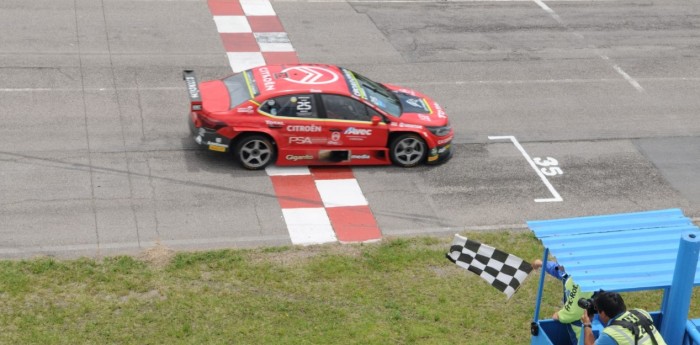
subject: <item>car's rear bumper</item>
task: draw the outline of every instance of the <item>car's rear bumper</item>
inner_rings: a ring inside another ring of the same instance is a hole
[[[202,127],[196,127],[193,120],[192,114],[188,114],[188,122],[190,130],[195,142],[200,145],[205,146],[210,150],[220,152],[228,152],[230,144],[230,139],[220,135],[213,129],[209,129]]]
[[[428,156],[426,160],[428,164],[439,164],[447,161],[452,158],[453,152],[453,146],[451,142],[444,145],[436,147],[430,151]]]

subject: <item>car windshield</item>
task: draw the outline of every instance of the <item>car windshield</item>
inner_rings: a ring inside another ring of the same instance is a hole
[[[256,84],[251,71],[245,71],[223,79],[229,93],[230,99],[230,105],[231,109],[257,96],[258,93]]]
[[[381,84],[373,81],[361,75],[346,69],[342,68],[342,70],[351,93],[358,97],[368,100],[379,108],[392,115],[398,117],[401,115],[402,111],[400,102],[396,95],[390,90]]]

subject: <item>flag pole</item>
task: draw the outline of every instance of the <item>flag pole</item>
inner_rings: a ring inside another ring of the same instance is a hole
[[[543,292],[546,267],[548,256],[549,251],[547,247],[545,247],[544,253],[542,261],[542,267],[540,267],[540,272],[541,274],[539,280],[539,284],[534,314],[533,321],[531,325],[531,331],[532,335],[537,335],[533,333],[538,331],[538,325],[540,309],[542,298]]]

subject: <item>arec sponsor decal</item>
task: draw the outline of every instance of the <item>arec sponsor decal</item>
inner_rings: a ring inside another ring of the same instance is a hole
[[[363,155],[351,155],[351,159],[365,160],[370,159],[370,155],[366,154],[361,154]]]
[[[302,84],[311,85],[328,84],[336,81],[340,78],[336,73],[326,68],[315,66],[296,66],[284,69],[282,72],[288,75],[285,79],[291,82]]]
[[[320,126],[311,124],[313,125],[288,125],[286,128],[287,131],[292,132],[321,132],[322,128]]]
[[[346,135],[358,135],[367,136],[372,135],[372,130],[370,129],[359,129],[352,127],[350,127],[346,129],[344,133]]]

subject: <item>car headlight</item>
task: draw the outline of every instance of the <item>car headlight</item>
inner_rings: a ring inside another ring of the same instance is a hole
[[[443,126],[426,126],[427,129],[432,133],[437,136],[441,137],[447,135],[448,135],[451,130],[451,125],[447,124],[449,125]]]

